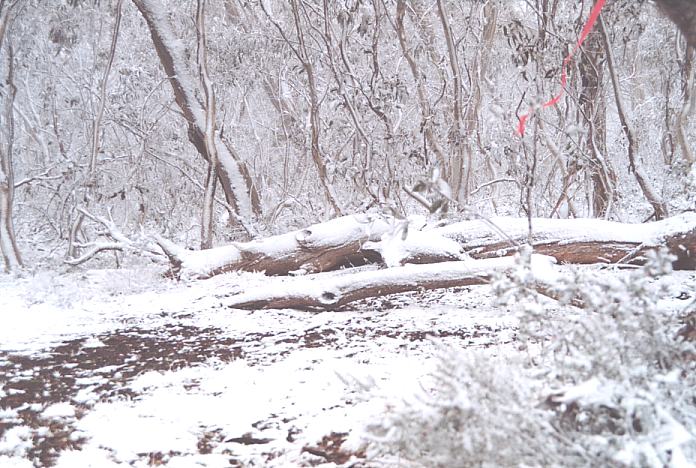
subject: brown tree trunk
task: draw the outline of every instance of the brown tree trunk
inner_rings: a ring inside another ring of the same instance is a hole
[[[599,218],[603,218],[607,216],[613,202],[616,182],[616,175],[608,160],[606,137],[606,103],[602,87],[603,69],[602,63],[604,53],[600,32],[592,31],[585,42],[582,58],[579,63],[582,85],[579,101],[584,120],[588,128],[586,146],[591,164],[590,169],[590,177],[592,181],[592,216]]]
[[[696,162],[696,157],[693,152],[689,143],[686,130],[687,121],[692,105],[692,91],[694,83],[694,59],[695,51],[694,46],[688,46],[685,52],[683,71],[683,104],[681,110],[677,116],[676,123],[677,142],[682,153],[683,158],[689,168]]]
[[[696,3],[692,0],[654,0],[660,8],[677,26],[684,36],[690,46],[696,47]]]
[[[154,46],[174,92],[175,99],[187,122],[189,139],[202,157],[210,163],[211,158],[206,147],[206,106],[198,100],[197,95],[204,96],[200,80],[193,76],[180,48],[176,46],[177,39],[172,30],[164,9],[158,0],[133,0],[149,27]],[[218,155],[217,161],[213,161],[216,167],[217,176],[236,220],[251,234],[255,232],[252,224],[253,218],[261,212],[259,197],[245,166],[238,156],[224,144],[218,132],[214,136],[214,145]]]

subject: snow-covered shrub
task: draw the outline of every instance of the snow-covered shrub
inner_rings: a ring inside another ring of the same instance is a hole
[[[418,393],[387,402],[380,419],[367,426],[369,445],[368,456],[386,464],[390,460],[398,460],[398,466],[431,467],[551,465],[555,462],[549,443],[552,439],[552,429],[548,424],[547,409],[537,405],[538,383],[520,369],[524,368],[522,361],[490,356],[480,351],[465,353],[452,347],[438,344],[437,366],[428,385],[423,385]]]
[[[501,302],[513,304],[520,311],[519,348],[527,351],[516,356],[494,357],[482,352],[441,347],[431,381],[416,395],[389,401],[383,414],[367,428],[373,456],[390,456],[414,466],[644,466],[649,467],[686,466],[696,458],[696,446],[693,435],[696,430],[694,343],[678,338],[679,318],[659,305],[662,292],[655,278],[671,271],[671,257],[664,252],[650,253],[647,264],[637,271],[598,275],[579,269],[570,277],[559,281],[556,293],[561,297],[562,311],[537,294],[528,251],[518,257],[518,269],[511,275],[494,281],[494,288]],[[584,304],[579,310],[569,303]]]
[[[548,324],[551,339],[540,359],[551,369],[547,402],[554,410],[554,424],[585,451],[600,459],[603,464],[616,463],[632,466],[683,466],[684,459],[696,457],[696,448],[692,435],[696,429],[696,416],[693,411],[696,385],[692,355],[695,343],[677,338],[678,317],[658,304],[665,291],[654,283],[656,278],[671,272],[672,257],[664,251],[650,252],[646,265],[628,275],[599,279],[577,272],[573,277],[562,282],[560,289],[565,301],[575,300],[584,304],[583,312]]]
[[[140,266],[127,269],[121,269],[105,270],[103,274],[99,276],[100,271],[94,271],[93,280],[96,286],[103,288],[104,293],[112,296],[119,295],[139,293],[149,291],[156,291],[167,285],[160,268],[149,266]]]
[[[148,291],[158,290],[170,284],[163,278],[160,269],[153,266],[145,265],[124,269],[102,269],[80,270],[62,274],[58,272],[47,270],[40,270],[22,279],[24,300],[28,305],[49,304],[64,308],[69,308],[82,301],[109,296],[132,294]]]

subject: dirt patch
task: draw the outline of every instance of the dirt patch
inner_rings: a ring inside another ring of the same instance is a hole
[[[327,327],[323,328],[317,327],[306,330],[302,336],[288,337],[275,343],[287,343],[296,344],[306,348],[333,347],[339,346],[339,336],[344,337],[349,343],[353,338],[368,339],[374,339],[383,337],[401,340],[405,342],[420,342],[436,338],[451,338],[460,339],[462,347],[479,346],[487,348],[493,345],[505,344],[512,341],[514,337],[507,340],[501,340],[500,335],[504,328],[499,326],[491,326],[479,324],[452,330],[414,330],[369,328],[360,326],[336,328]]]
[[[162,372],[176,370],[211,361],[226,362],[243,357],[250,366],[262,366],[280,359],[298,349],[309,348],[342,349],[373,340],[393,339],[400,348],[435,338],[443,338],[460,343],[461,347],[490,347],[514,340],[514,330],[496,325],[474,324],[453,328],[431,329],[413,328],[380,323],[380,317],[365,314],[343,323],[325,324],[303,330],[275,332],[254,332],[231,338],[229,332],[213,327],[204,328],[177,324],[170,324],[154,328],[133,327],[91,337],[71,340],[37,355],[26,355],[0,351],[0,440],[8,431],[21,430],[26,448],[16,455],[25,456],[37,466],[52,466],[62,450],[82,448],[86,441],[80,433],[75,431],[76,422],[91,410],[94,403],[122,398],[138,398],[140,394],[131,388],[133,380],[141,374],[150,371]],[[206,430],[199,440],[198,451],[202,454],[213,453],[218,446],[228,443],[265,446],[270,440],[250,434],[225,434],[213,427]],[[361,458],[361,454],[347,453],[341,450],[344,434],[331,433],[315,446],[304,449],[326,462],[343,463],[351,457]],[[154,466],[165,464],[174,453],[141,454],[142,461]],[[45,408],[62,402],[69,413],[66,417],[44,415]],[[301,430],[288,428],[287,441],[294,442]],[[195,381],[186,384],[186,390],[195,391],[199,384]],[[229,453],[231,466],[237,466],[233,453]],[[266,453],[267,462],[279,454]],[[401,305],[411,299],[405,298]]]
[[[84,440],[74,436],[73,422],[84,414],[92,403],[78,398],[78,393],[85,389],[98,396],[98,401],[106,401],[120,396],[135,397],[135,393],[127,385],[142,372],[175,370],[213,359],[229,361],[243,356],[241,345],[235,339],[222,337],[222,333],[216,328],[201,328],[177,325],[168,325],[157,329],[130,328],[88,339],[84,338],[68,341],[39,356],[29,356],[0,352],[0,410],[13,410],[14,416],[0,419],[0,438],[13,427],[26,426],[32,429],[31,446],[26,455],[38,466],[51,466],[61,450],[80,448]],[[69,402],[76,408],[74,417],[56,420],[42,416],[43,410],[51,404]]]
[[[346,463],[352,458],[365,458],[365,453],[361,452],[357,453],[342,450],[341,448],[348,435],[347,433],[338,433],[332,432],[331,434],[324,436],[317,446],[306,446],[301,450],[323,459],[316,464],[333,463],[340,465]]]

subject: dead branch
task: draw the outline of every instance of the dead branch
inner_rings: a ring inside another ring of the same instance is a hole
[[[128,252],[149,257],[158,260],[162,260],[162,254],[146,242],[132,240],[122,233],[120,229],[110,220],[93,214],[79,207],[81,215],[103,227],[104,229],[98,232],[99,237],[105,238],[109,240],[99,240],[83,243],[73,243],[74,248],[84,249],[84,252],[78,256],[71,256],[63,260],[65,263],[72,266],[76,266],[88,261],[101,252],[108,251],[113,251]]]

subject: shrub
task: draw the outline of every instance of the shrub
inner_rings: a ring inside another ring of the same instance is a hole
[[[692,435],[696,427],[695,401],[694,343],[677,337],[678,315],[659,305],[665,292],[655,279],[671,273],[671,257],[664,252],[651,252],[646,265],[637,271],[598,275],[596,270],[577,269],[568,277],[557,280],[556,293],[561,299],[561,314],[536,292],[529,251],[518,256],[518,270],[512,275],[495,279],[493,287],[501,303],[511,303],[520,310],[519,345],[528,352],[496,357],[486,353],[437,345],[436,366],[429,385],[417,394],[387,402],[385,413],[367,427],[371,455],[378,457],[394,457],[413,466],[608,466],[685,467],[696,455],[696,447]],[[585,304],[581,311],[568,304],[572,302]]]

